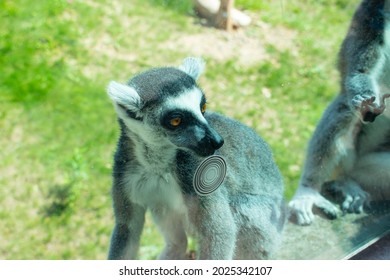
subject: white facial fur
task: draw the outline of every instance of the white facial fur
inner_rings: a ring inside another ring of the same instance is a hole
[[[202,93],[199,89],[194,87],[193,89],[184,92],[178,96],[176,97],[171,97],[166,100],[163,107],[166,108],[171,109],[186,110],[192,112],[201,122],[205,123],[207,122],[201,112],[200,106],[203,94]]]

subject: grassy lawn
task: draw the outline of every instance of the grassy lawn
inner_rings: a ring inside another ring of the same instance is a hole
[[[251,27],[230,34],[205,26],[195,17],[190,0],[82,0],[29,1],[25,0],[0,0],[0,132],[0,259],[106,259],[113,222],[110,193],[112,156],[119,131],[114,111],[104,89],[110,80],[124,82],[137,72],[155,66],[178,65],[185,56],[202,55],[207,62],[206,71],[199,81],[208,96],[209,108],[235,118],[252,127],[272,146],[276,160],[285,178],[287,199],[291,197],[297,185],[307,142],[326,105],[338,91],[338,76],[335,65],[338,49],[358,0],[307,0],[303,1],[235,0],[236,7],[246,10],[253,20]],[[162,243],[158,233],[148,220],[143,236],[140,259],[156,258]]]

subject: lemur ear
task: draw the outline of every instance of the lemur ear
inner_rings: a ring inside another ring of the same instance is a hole
[[[139,95],[134,88],[130,87],[130,86],[113,81],[111,81],[108,86],[107,89],[108,94],[114,104],[116,109],[121,109],[126,111],[128,110],[135,114],[140,110],[141,99]]]
[[[194,57],[188,57],[184,59],[182,65],[179,66],[179,69],[185,72],[196,80],[197,80],[203,71],[205,66],[205,62],[203,59]]]

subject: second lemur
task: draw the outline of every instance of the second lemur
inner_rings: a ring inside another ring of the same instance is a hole
[[[341,77],[341,92],[326,109],[309,143],[303,171],[297,192],[289,204],[292,215],[296,217],[297,222],[302,225],[309,225],[314,220],[313,208],[317,207],[331,218],[337,217],[338,208],[320,193],[321,188],[338,194],[341,208],[345,212],[360,212],[373,200],[390,200],[390,111],[387,107],[390,93],[390,0],[363,0],[354,14],[348,33],[342,44],[339,56],[339,69]]]

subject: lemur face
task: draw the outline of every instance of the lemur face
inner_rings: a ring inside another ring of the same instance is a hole
[[[194,87],[185,91],[176,97],[169,98],[162,104],[162,113],[160,119],[160,123],[169,139],[173,144],[180,148],[184,148],[189,149],[201,156],[208,156],[212,154],[223,145],[223,139],[211,126],[207,121],[204,116],[206,113],[206,100],[201,90],[196,87]]]
[[[147,143],[163,146],[169,143],[181,149],[191,150],[200,156],[210,156],[223,145],[223,139],[210,125],[205,118],[206,110],[206,100],[204,94],[197,85],[195,80],[199,75],[203,66],[203,62],[197,59],[190,58],[185,60],[182,66],[178,68],[169,67],[153,69],[140,74],[131,79],[128,85],[111,82],[108,88],[108,92],[115,105],[119,117],[131,132],[136,134]]]

